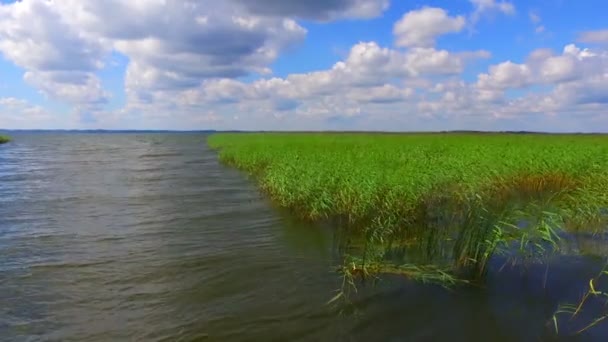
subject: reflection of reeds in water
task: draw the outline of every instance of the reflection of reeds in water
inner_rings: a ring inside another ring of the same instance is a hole
[[[600,235],[594,234],[574,234],[567,236],[568,242],[562,245],[561,252],[565,254],[578,255],[586,255],[600,257],[608,256],[608,237],[605,233]]]

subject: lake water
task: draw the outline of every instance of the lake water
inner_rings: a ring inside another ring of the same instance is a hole
[[[559,302],[576,301],[585,291],[589,278],[598,272],[605,260],[593,253],[586,256],[556,258],[547,272],[546,265],[533,265],[526,271],[508,268],[489,277],[486,287],[448,290],[395,277],[385,277],[375,286],[359,283],[359,292],[348,302],[326,305],[342,281],[335,268],[339,263],[338,234],[330,228],[301,223],[271,206],[244,174],[219,164],[216,153],[207,147],[205,134],[110,134],[16,133],[12,143],[0,146],[0,341],[444,341],[535,341],[555,338],[550,320]],[[607,326],[600,325],[577,337],[583,340],[607,340]],[[573,332],[596,313],[582,312],[579,323],[565,324],[562,333]]]

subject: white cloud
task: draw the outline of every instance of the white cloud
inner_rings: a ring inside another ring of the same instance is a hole
[[[162,93],[198,87],[207,78],[235,78],[253,73],[266,74],[270,72],[268,67],[281,52],[302,41],[307,31],[290,18],[269,13],[257,15],[247,10],[239,0],[229,2],[176,0],[171,1],[149,0],[122,1],[68,0],[57,2],[42,0],[26,0],[21,2],[0,5],[0,53],[15,64],[25,69],[24,79],[48,97],[68,103],[78,110],[83,119],[97,118],[110,95],[102,87],[96,72],[103,67],[107,56],[113,49],[127,56],[129,63],[125,77],[125,89],[129,108],[137,107],[142,103],[162,97]],[[346,10],[350,18],[376,15],[386,8],[386,1],[366,0],[316,2],[281,2],[290,15],[327,20]],[[247,6],[254,6],[255,2],[249,1]]]
[[[33,85],[41,91],[42,93],[50,98],[57,99],[73,104],[82,105],[98,105],[103,104],[107,101],[109,94],[103,90],[99,79],[91,73],[76,71],[29,71],[24,74],[25,81]]]
[[[608,72],[604,71],[604,73],[600,73],[592,77],[586,78],[575,82],[559,84],[553,92],[553,98],[564,105],[587,105],[591,104],[608,106]]]
[[[530,21],[534,24],[539,24],[542,20],[539,15],[535,12],[534,11],[530,11],[529,14]]]
[[[378,16],[389,7],[389,0],[310,0],[306,1],[296,0],[232,0],[235,2],[242,4],[249,10],[257,14],[279,16],[293,16],[301,18],[325,21],[340,18],[372,18]]]
[[[50,98],[71,104],[74,111],[64,122],[68,125],[110,128],[164,128],[183,129],[206,128],[244,129],[455,129],[459,128],[498,129],[565,129],[608,126],[608,118],[600,116],[608,110],[608,52],[601,45],[588,50],[571,44],[558,53],[547,49],[533,50],[525,60],[499,60],[472,81],[463,81],[463,75],[468,65],[491,55],[489,51],[452,51],[435,45],[439,36],[459,32],[486,16],[515,14],[515,7],[509,1],[471,0],[473,11],[465,15],[451,14],[442,9],[426,7],[405,13],[393,27],[395,47],[385,47],[374,41],[363,41],[353,45],[342,59],[326,69],[274,77],[270,68],[279,56],[303,41],[307,33],[300,19],[322,22],[341,19],[365,19],[380,15],[388,6],[388,0],[314,0],[310,1],[248,0],[137,0],[129,1],[65,0],[61,1],[26,0],[0,6],[0,54],[23,69],[25,81]],[[15,98],[2,98],[0,102],[0,124],[12,127],[53,127],[56,117],[40,107]],[[116,110],[104,110],[110,95],[95,73],[107,66],[110,53],[125,55],[128,64],[125,76],[126,105]],[[604,30],[581,33],[578,40],[589,43],[606,42]],[[529,18],[538,32],[543,30],[541,16],[529,11]],[[240,76],[250,76],[246,82]]]
[[[106,50],[102,40],[80,31],[71,25],[61,12],[61,8],[52,2],[41,0],[18,1],[12,4],[0,6],[0,46],[0,50],[6,58],[27,69],[33,70],[72,71],[89,71],[97,69],[103,65],[103,55]]]
[[[425,7],[405,13],[401,19],[394,24],[393,29],[393,33],[395,37],[395,45],[401,47],[431,47],[435,46],[437,37],[447,34],[461,32],[468,23],[471,26],[475,25],[483,16],[497,12],[509,15],[515,14],[515,8],[513,4],[509,2],[503,1],[498,2],[494,0],[469,0],[473,6],[473,11],[470,13],[468,21],[463,15],[450,16],[445,9],[434,7]],[[540,17],[536,15],[531,14],[531,19],[540,21]]]
[[[432,86],[420,84],[416,86],[404,85],[409,77],[418,78],[410,73],[400,73],[404,64],[390,61],[408,61],[404,56],[411,53],[382,48],[373,42],[357,44],[345,60],[336,64],[332,69],[305,74],[291,75],[283,79],[274,78],[247,84],[239,82],[208,84],[223,90],[223,98],[242,99],[235,103],[227,101],[222,104],[232,113],[237,112],[241,118],[251,111],[251,116],[268,123],[268,127],[314,129],[328,128],[337,123],[343,127],[377,128],[390,130],[398,127],[402,129],[428,127],[435,129],[475,128],[480,129],[520,129],[569,131],[574,130],[595,130],[589,123],[607,122],[598,113],[608,108],[608,71],[605,52],[582,49],[574,45],[567,45],[559,55],[549,50],[536,50],[522,63],[507,61],[490,67],[487,73],[480,75],[477,83],[468,83],[448,75]],[[546,88],[514,97],[505,97],[505,90],[541,86]],[[286,111],[278,111],[273,103],[279,100],[286,101]],[[379,78],[369,79],[366,70],[377,70]],[[199,94],[218,93],[210,87]],[[402,66],[398,68],[385,72],[387,66]],[[600,75],[593,76],[593,69]]]
[[[502,90],[510,88],[516,89],[532,85],[550,85],[579,80],[601,73],[608,69],[608,56],[605,52],[601,53],[596,53],[588,49],[581,49],[572,44],[565,46],[561,55],[555,55],[552,51],[544,49],[535,51],[531,53],[526,63],[518,64],[508,61],[490,67],[489,72],[478,76],[477,88],[484,90]]]
[[[81,30],[70,22],[68,15],[61,6],[50,1],[38,0],[28,0],[0,6],[0,52],[10,61],[26,70],[25,80],[42,90],[46,94],[57,99],[73,103],[82,103],[87,102],[96,103],[103,102],[106,97],[105,93],[92,88],[99,87],[99,81],[94,72],[104,65],[104,55],[110,50],[107,40]]]
[[[206,81],[198,91],[188,91],[183,94],[184,101],[191,104],[199,101],[222,102],[234,102],[240,99],[265,99],[276,97],[295,100],[310,99],[326,96],[332,96],[342,93],[357,101],[382,102],[389,102],[400,96],[404,99],[412,94],[411,89],[399,89],[389,84],[392,79],[401,83],[405,80],[428,76],[445,76],[458,74],[464,69],[466,61],[474,57],[481,58],[488,57],[484,51],[465,54],[452,54],[447,51],[430,48],[415,48],[404,52],[381,47],[376,42],[361,42],[352,47],[346,59],[337,63],[330,69],[301,74],[292,74],[284,78],[263,79],[249,84],[231,80]]]
[[[516,10],[514,5],[510,2],[505,1],[487,0],[469,0],[473,6],[474,9],[471,15],[471,23],[475,23],[479,21],[483,15],[490,14],[494,12],[498,12],[507,15],[511,15],[515,14]]]
[[[539,34],[545,32],[546,30],[545,26],[541,24],[542,20],[542,19],[538,13],[534,11],[529,11],[528,15],[531,22],[535,27],[535,33]]]
[[[212,106],[224,120],[213,122],[221,127],[236,127],[245,120],[251,129],[261,124],[266,130],[281,124],[276,128],[287,129],[297,122],[298,127],[320,128],[324,125],[348,125],[373,124],[367,121],[371,115],[380,120],[387,118],[378,112],[393,112],[393,106],[399,106],[415,115],[414,106],[419,99],[418,92],[432,84],[426,77],[442,79],[453,77],[463,71],[467,62],[477,58],[487,58],[489,53],[482,51],[455,53],[429,48],[415,48],[405,51],[384,48],[373,42],[362,42],[353,46],[345,59],[337,63],[330,69],[298,74],[291,74],[284,78],[268,78],[249,83],[228,79],[209,79],[197,88],[172,91],[155,91],[149,104],[141,103],[138,109],[146,112],[153,103],[154,108],[170,108],[173,103],[178,105],[172,111],[181,110],[195,112]],[[239,119],[228,119],[228,112],[232,118],[236,115]]]
[[[5,98],[0,98],[0,106],[2,106],[8,109],[19,109],[27,107],[28,105],[27,101],[23,100],[24,99],[19,99],[12,97],[3,97]]]
[[[0,119],[1,127],[22,128],[39,128],[41,124],[52,125],[53,120],[53,116],[40,106],[33,105],[22,99],[11,97],[0,98]]]
[[[459,32],[465,27],[465,18],[462,16],[450,17],[446,11],[440,8],[424,7],[423,9],[408,12],[394,25],[393,32],[396,38],[395,45],[405,47],[430,47],[434,46],[437,37],[448,33],[454,33]]]
[[[265,74],[269,72],[268,66],[276,59],[281,52],[302,41],[307,31],[292,19],[274,16],[259,16],[248,13],[240,6],[212,1],[148,1],[144,7],[140,1],[130,2],[116,2],[111,6],[91,0],[88,7],[78,7],[80,25],[90,31],[114,40],[114,48],[128,57],[130,61],[126,73],[125,87],[130,101],[135,102],[147,101],[154,98],[153,92],[193,88],[198,87],[203,80],[211,78],[235,78],[254,73]],[[170,24],[170,30],[164,29]],[[142,20],[131,20],[138,17]]]
[[[411,98],[414,94],[415,90],[411,88],[405,87],[403,88],[388,84],[383,84],[385,85],[366,88],[355,88],[346,93],[346,97],[351,101],[362,103],[392,103],[405,101]]]
[[[604,29],[606,30],[589,31],[583,32],[579,35],[578,40],[578,41],[586,43],[608,43],[608,29]]]
[[[520,88],[529,85],[532,80],[532,73],[529,67],[524,64],[517,64],[510,61],[507,61],[490,67],[489,73],[479,75],[478,80],[478,86],[482,89],[495,89]]]

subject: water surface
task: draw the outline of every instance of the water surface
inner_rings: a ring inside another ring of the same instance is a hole
[[[244,174],[219,164],[215,153],[206,146],[204,134],[108,134],[14,133],[14,142],[0,146],[0,340],[13,341],[186,341],[207,340],[230,341],[486,341],[545,340],[553,338],[550,318],[560,302],[579,299],[588,281],[601,267],[603,260],[593,255],[555,259],[548,274],[543,265],[532,266],[530,272],[522,276],[521,270],[505,270],[488,278],[488,287],[448,291],[436,286],[423,285],[388,276],[375,286],[362,285],[350,304],[325,305],[342,281],[334,270],[339,258],[334,230],[300,222],[272,207]],[[603,340],[608,334],[606,327],[598,327],[580,338]]]

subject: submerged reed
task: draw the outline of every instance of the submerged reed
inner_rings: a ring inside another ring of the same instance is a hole
[[[588,289],[577,304],[566,303],[559,305],[551,320],[553,324],[556,334],[560,333],[559,323],[562,316],[566,316],[567,320],[562,320],[565,324],[569,324],[588,306],[590,302],[594,301],[596,305],[599,309],[596,317],[588,322],[584,322],[582,326],[574,330],[573,335],[578,335],[590,329],[599,324],[608,318],[608,293],[597,286],[602,282],[606,284],[606,277],[608,277],[608,264],[606,264],[599,272],[596,276],[588,280]]]

